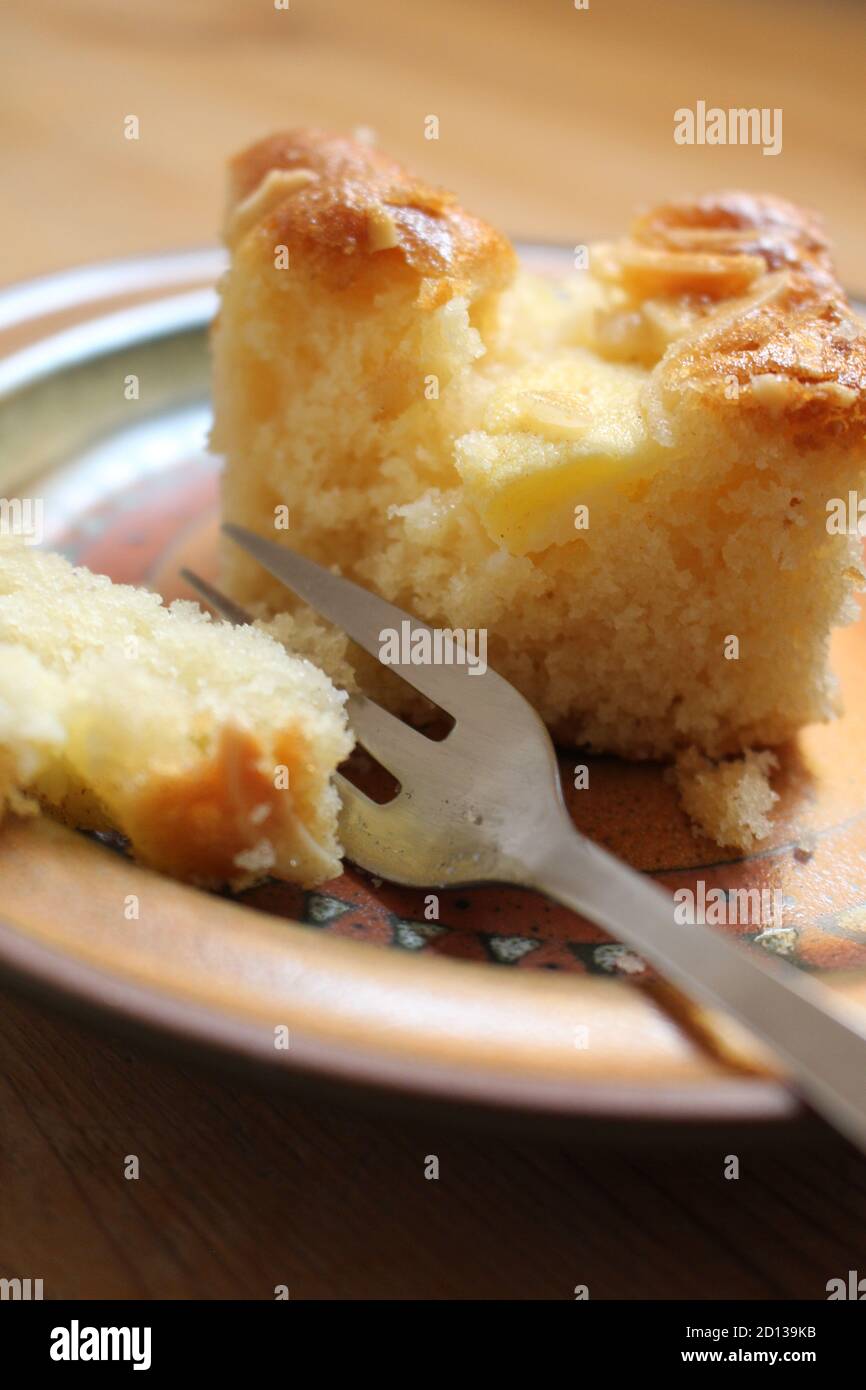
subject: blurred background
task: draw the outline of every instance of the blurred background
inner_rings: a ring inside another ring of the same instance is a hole
[[[842,276],[853,290],[866,290],[860,234],[866,215],[866,131],[862,103],[866,8],[855,0],[728,0],[722,5],[682,0],[590,0],[587,11],[566,0],[278,0],[178,0],[63,0],[62,5],[1,0],[2,185],[6,212],[1,279],[8,281],[95,259],[213,242],[219,232],[225,156],[268,131],[301,123],[343,129],[370,126],[384,149],[458,192],[467,205],[515,235],[573,243],[620,229],[637,202],[722,186],[767,189],[820,208],[835,239]],[[682,147],[673,141],[673,112],[702,100],[709,106],[782,108],[783,153],[769,158],[754,146]],[[439,117],[439,140],[424,139],[427,115]],[[140,139],[124,138],[126,116],[138,116]]]

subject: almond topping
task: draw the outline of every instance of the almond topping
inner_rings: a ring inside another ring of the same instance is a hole
[[[626,243],[617,250],[615,257],[620,279],[625,287],[639,297],[687,294],[705,294],[716,298],[727,297],[744,293],[766,272],[766,265],[761,257],[742,253],[724,254],[709,252],[661,251]]]
[[[397,226],[391,214],[385,208],[377,207],[369,210],[367,215],[368,221],[368,248],[372,253],[393,248],[399,244],[397,232]]]
[[[540,434],[551,442],[577,440],[585,435],[592,420],[591,404],[588,398],[575,394],[552,390],[522,390],[514,393],[502,412],[510,429],[529,430]]]
[[[226,240],[231,247],[256,223],[260,221],[285,198],[316,179],[317,175],[309,169],[300,168],[292,170],[271,169],[250,195],[235,207],[229,216],[225,231]]]

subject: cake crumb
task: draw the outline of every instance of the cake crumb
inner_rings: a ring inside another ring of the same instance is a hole
[[[678,755],[673,772],[682,806],[691,821],[694,833],[705,835],[723,847],[750,850],[771,831],[769,814],[779,797],[770,784],[771,775],[779,766],[777,756],[769,751],[748,751],[739,757],[713,762],[693,747]]]
[[[260,874],[266,872],[274,866],[276,859],[273,846],[269,840],[263,838],[255,845],[236,854],[233,861],[238,868],[254,874]]]

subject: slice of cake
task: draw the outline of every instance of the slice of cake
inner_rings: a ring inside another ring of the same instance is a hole
[[[826,662],[830,629],[854,615],[853,590],[861,584],[860,538],[828,527],[828,506],[861,486],[866,470],[866,340],[834,276],[826,239],[813,217],[778,199],[732,192],[665,205],[640,217],[626,240],[577,253],[574,271],[556,282],[521,270],[502,236],[380,154],[346,139],[308,131],[266,139],[232,162],[226,233],[232,256],[215,333],[216,447],[226,457],[225,516],[335,567],[435,626],[487,630],[489,662],[529,698],[561,741],[628,757],[670,759],[691,748],[714,760],[784,741],[804,724],[833,715],[837,692]],[[235,546],[225,547],[224,583],[239,600],[282,615],[275,629],[344,681],[349,670],[372,693],[410,710],[413,698],[301,606]],[[743,781],[739,773],[710,780],[702,766],[703,792]],[[736,844],[735,820],[704,817]]]
[[[341,872],[337,833],[338,795],[330,776],[352,747],[341,696],[323,673],[258,629],[213,621],[193,603],[178,602],[166,608],[156,594],[116,584],[49,554],[7,540],[0,542],[0,813],[28,814],[42,807],[76,827],[123,832],[140,862],[198,884],[244,886],[270,873],[311,885]]]

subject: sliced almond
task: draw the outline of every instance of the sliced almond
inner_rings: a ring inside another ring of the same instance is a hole
[[[615,260],[618,276],[624,287],[637,297],[644,298],[662,295],[670,297],[686,294],[720,298],[743,294],[766,272],[766,266],[762,257],[743,253],[727,254],[650,249],[626,242],[616,250]]]
[[[255,189],[230,212],[225,230],[225,239],[231,247],[257,222],[261,220],[288,196],[314,181],[318,176],[308,168],[288,169],[271,169]]]
[[[749,377],[749,384],[753,398],[759,403],[772,411],[784,409],[788,403],[795,388],[795,384],[786,375],[775,373],[764,373]]]
[[[393,248],[399,244],[397,224],[386,208],[382,207],[370,208],[367,214],[368,232],[368,248],[372,253]]]
[[[591,404],[588,398],[577,394],[553,390],[529,389],[516,392],[498,409],[500,427],[505,421],[510,430],[526,430],[538,434],[552,442],[576,440],[585,435],[592,420]]]

